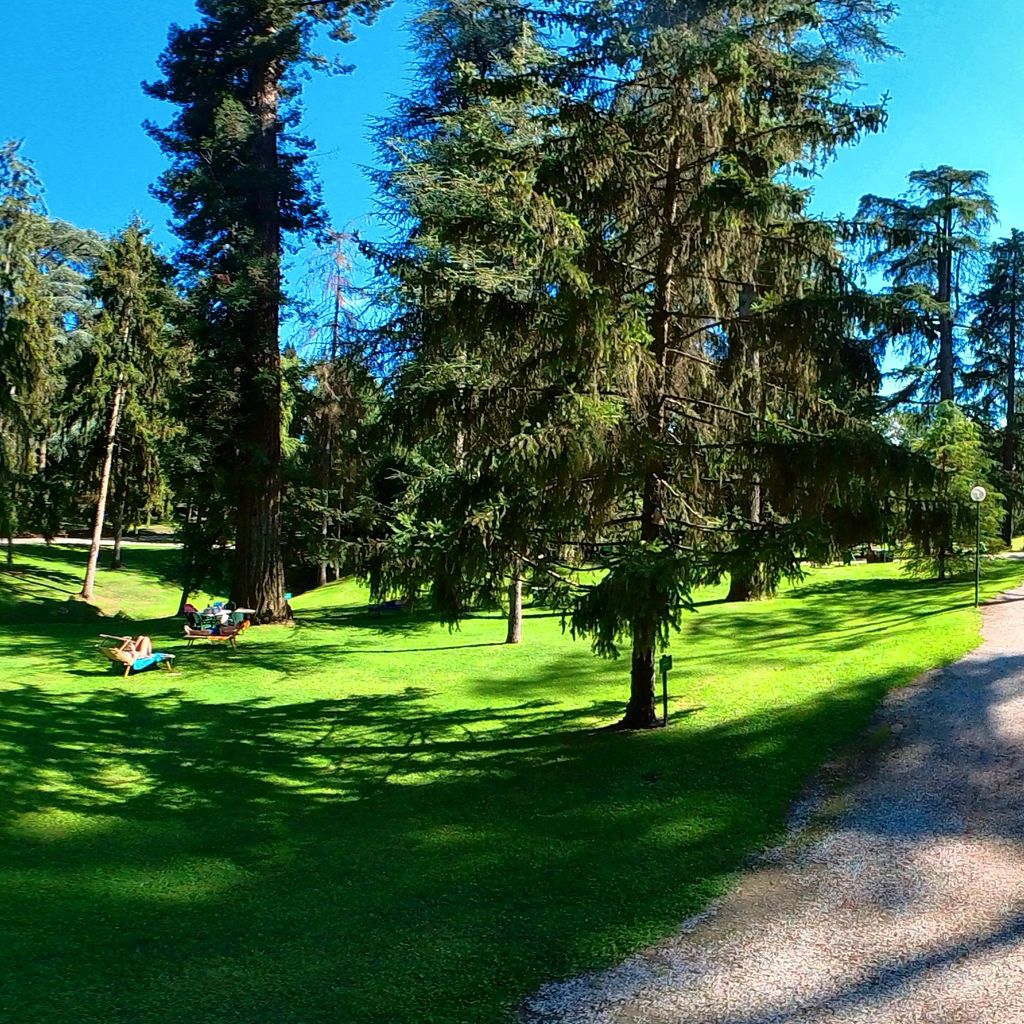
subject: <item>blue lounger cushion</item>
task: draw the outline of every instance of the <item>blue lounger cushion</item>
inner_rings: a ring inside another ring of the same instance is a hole
[[[131,666],[132,671],[136,673],[165,661],[173,662],[174,655],[160,652],[155,652],[149,656],[136,659]]]

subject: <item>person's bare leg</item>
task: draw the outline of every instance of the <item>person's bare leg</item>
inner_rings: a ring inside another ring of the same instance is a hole
[[[134,653],[136,658],[141,658],[150,656],[153,652],[152,640],[147,636],[141,635],[134,640]]]

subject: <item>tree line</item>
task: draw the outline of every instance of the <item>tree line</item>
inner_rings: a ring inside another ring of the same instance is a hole
[[[990,242],[997,212],[984,173],[947,167],[913,172],[899,197],[866,196],[847,219],[816,216],[809,182],[840,151],[885,128],[885,104],[855,101],[860,63],[892,54],[883,29],[897,11],[883,0],[610,3],[453,0],[422,6],[413,24],[417,84],[375,127],[379,212],[390,229],[382,242],[347,238],[331,230],[301,120],[301,84],[312,70],[347,70],[336,55],[357,21],[370,23],[381,5],[301,0],[200,0],[197,25],[172,29],[149,93],[175,112],[147,129],[170,161],[154,191],[169,207],[179,247],[168,261],[134,221],[111,240],[49,219],[32,169],[12,143],[0,152],[0,528],[54,534],[69,520],[92,521],[95,559],[105,522],[117,536],[146,514],[174,514],[182,543],[181,596],[218,580],[262,622],[284,618],[286,580],[295,589],[354,572],[369,581],[376,600],[423,599],[451,625],[483,604],[508,609],[508,642],[519,642],[524,587],[602,655],[631,657],[625,727],[653,726],[655,655],[681,627],[700,587],[728,579],[730,600],[768,598],[808,560],[825,561],[866,543],[900,539],[912,568],[948,578],[974,550],[970,486],[983,481],[998,499],[983,506],[986,545],[1012,538],[1020,491],[1016,388],[1021,233]],[[320,302],[302,308],[283,283],[287,246],[312,238],[326,254]],[[348,260],[355,245],[374,271],[356,295]],[[282,347],[289,331],[313,340]]]

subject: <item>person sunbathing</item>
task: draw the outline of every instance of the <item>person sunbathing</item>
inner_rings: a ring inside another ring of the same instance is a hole
[[[161,665],[164,669],[173,672],[174,654],[153,651],[152,641],[148,636],[142,635],[135,637],[115,636],[108,634],[100,634],[102,640],[119,640],[119,645],[115,647],[98,646],[98,649],[113,662],[124,667],[124,675],[142,671],[156,665]]]
[[[153,654],[153,646],[150,637],[143,635],[133,638],[125,638],[120,648],[120,650],[131,655],[136,659],[147,657]]]

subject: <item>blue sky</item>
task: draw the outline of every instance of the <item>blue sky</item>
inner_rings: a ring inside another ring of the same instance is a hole
[[[155,62],[171,22],[190,23],[194,18],[193,0],[22,0],[5,11],[5,30],[0,39],[0,138],[23,138],[25,154],[35,162],[46,187],[51,214],[106,233],[119,228],[137,211],[154,226],[156,238],[169,247],[165,210],[148,195],[148,187],[164,167],[163,157],[140,127],[144,118],[167,121],[170,109],[143,96],[138,83],[157,76]],[[894,196],[902,190],[908,171],[944,163],[991,172],[991,188],[1000,207],[1000,234],[1024,223],[1024,176],[1020,172],[1024,132],[1024,65],[1019,56],[1024,38],[1024,4],[1018,0],[905,0],[889,35],[906,55],[865,69],[864,100],[890,93],[889,130],[842,154],[815,183],[816,205],[822,213],[852,212],[864,191]],[[340,228],[353,222],[372,235],[372,190],[361,168],[375,159],[367,138],[369,118],[386,111],[390,97],[404,92],[411,60],[403,27],[413,8],[401,1],[370,27],[357,27],[358,41],[343,48],[344,59],[358,65],[353,76],[315,80],[306,91],[306,132],[317,140],[317,155],[331,217]]]

